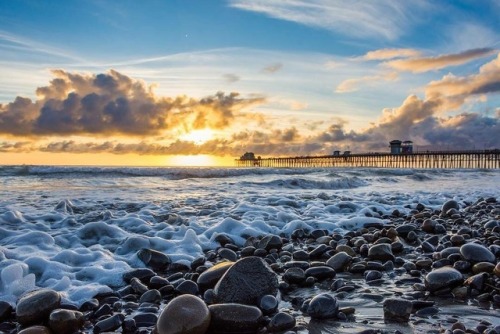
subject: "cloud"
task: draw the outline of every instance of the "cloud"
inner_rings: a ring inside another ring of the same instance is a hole
[[[5,153],[13,152],[17,153],[22,152],[30,152],[34,150],[33,146],[32,148],[32,143],[27,141],[19,142],[7,142],[3,141],[5,142],[0,142],[0,152]]]
[[[262,69],[262,72],[268,73],[270,74],[275,73],[281,70],[283,66],[284,65],[280,63],[276,63],[267,66]]]
[[[400,71],[409,71],[414,73],[418,73],[441,69],[447,67],[461,65],[471,61],[477,58],[480,58],[492,55],[496,50],[489,48],[481,48],[479,49],[473,49],[455,54],[449,54],[432,57],[423,57],[394,60],[383,63],[387,66]]]
[[[229,73],[230,74],[224,74],[223,77],[225,81],[229,83],[233,83],[239,81],[240,79],[241,78],[237,75]]]
[[[385,49],[381,49],[367,52],[364,56],[360,57],[360,59],[367,60],[386,60],[396,58],[409,58],[418,57],[422,54],[419,50],[405,48],[403,49],[387,48]]]
[[[243,10],[260,13],[273,18],[289,21],[312,27],[319,28],[334,32],[339,32],[345,35],[364,38],[368,37],[383,38],[389,40],[394,40],[403,34],[406,29],[416,20],[415,16],[423,11],[427,11],[430,6],[427,1],[393,1],[389,0],[369,1],[352,1],[348,2],[341,0],[296,0],[292,1],[272,0],[230,0],[230,6]]]
[[[338,85],[335,91],[337,93],[344,93],[353,92],[358,90],[360,86],[365,85],[374,85],[381,82],[388,81],[395,81],[399,78],[397,72],[390,72],[392,73],[380,74],[382,75],[365,76],[358,78],[349,79],[345,80]]]
[[[0,133],[22,136],[83,135],[105,135],[114,134],[143,136],[163,134],[174,127],[182,127],[186,129],[201,129],[206,127],[221,129],[229,126],[244,108],[263,103],[264,99],[260,97],[240,98],[238,93],[225,94],[220,91],[214,95],[199,99],[182,96],[172,98],[155,96],[151,86],[113,70],[103,74],[88,74],[72,73],[61,70],[53,71],[54,78],[48,86],[38,88],[36,101],[26,98],[18,97],[12,102],[0,106]]]

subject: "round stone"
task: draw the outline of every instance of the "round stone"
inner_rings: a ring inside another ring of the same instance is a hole
[[[468,243],[460,246],[460,252],[463,257],[467,260],[473,262],[486,262],[495,263],[495,255],[487,248],[479,244],[473,243]]]
[[[294,317],[288,314],[283,312],[279,312],[272,318],[268,326],[269,333],[270,332],[280,332],[288,330],[294,328],[296,324],[296,321]]]
[[[226,248],[220,248],[217,253],[223,259],[225,259],[229,261],[234,262],[237,260],[238,256],[233,250]]]
[[[343,271],[343,268],[348,265],[348,263],[353,259],[350,255],[345,252],[341,252],[337,253],[331,257],[326,261],[326,265],[332,268],[336,271],[339,271],[337,272]]]
[[[36,325],[38,326],[34,326],[26,328],[18,332],[18,334],[52,334],[51,330],[48,328],[44,326]]]
[[[291,268],[287,269],[283,275],[283,280],[288,283],[291,284],[301,284],[306,278],[304,270],[300,268],[296,267],[295,268]]]
[[[155,250],[144,248],[139,250],[137,254],[138,258],[148,266],[154,270],[166,271],[171,263],[172,262],[169,256],[165,254]]]
[[[60,306],[61,302],[61,297],[56,291],[45,289],[40,290],[36,290],[23,295],[19,300],[16,307],[16,313],[18,322],[22,325],[34,324],[35,323],[42,322],[47,319],[51,312]]]
[[[179,293],[180,294],[185,294],[196,295],[199,293],[199,289],[198,285],[194,282],[190,280],[185,280],[176,287],[175,291]]]
[[[62,309],[57,309],[52,311],[49,317],[49,326],[54,333],[63,334],[70,334],[78,331],[79,328],[84,324],[84,320],[83,313],[78,311]]]
[[[218,304],[210,305],[209,308],[211,317],[210,326],[210,331],[213,332],[246,333],[254,333],[262,327],[263,323],[263,314],[258,307],[234,303],[228,303],[226,304]],[[159,334],[164,334],[160,332]]]
[[[278,301],[274,296],[270,295],[266,295],[261,298],[259,305],[259,307],[263,313],[267,315],[273,313],[277,310],[278,306]]]
[[[158,304],[161,302],[162,298],[161,294],[158,290],[154,289],[150,289],[152,290],[149,290],[140,296],[139,303],[145,303],[143,302]]]
[[[447,200],[442,206],[441,211],[444,215],[445,214],[451,209],[459,210],[460,208],[460,207],[457,201],[453,200]]]
[[[259,242],[257,247],[262,249],[266,249],[268,251],[272,249],[275,249],[280,250],[283,245],[282,241],[280,237],[276,235],[268,235],[263,238]]]
[[[370,247],[368,253],[368,257],[373,260],[379,260],[383,262],[388,260],[392,260],[392,262],[395,258],[392,252],[391,245],[389,244],[378,244]]]
[[[337,317],[336,316],[338,312],[339,305],[336,298],[331,295],[326,293],[323,293],[318,295],[311,299],[307,307],[306,313],[312,318],[319,319],[325,319]]]
[[[158,318],[157,325],[158,334],[202,334],[206,332],[210,324],[211,315],[207,306],[200,298],[192,295],[182,295],[171,300],[163,310]]]
[[[384,320],[388,321],[399,322],[408,322],[413,306],[411,301],[403,299],[390,298],[385,300],[383,305],[384,315]]]
[[[119,313],[121,314],[116,314],[100,321],[95,324],[93,331],[95,333],[109,332],[114,331],[121,327],[125,318],[124,314]]]
[[[430,292],[434,292],[441,289],[446,288],[452,288],[462,283],[463,281],[463,277],[461,273],[457,270],[450,267],[443,267],[432,271],[426,275],[425,280],[425,286]]]
[[[309,268],[305,271],[305,275],[308,277],[313,277],[319,280],[329,279],[335,277],[336,273],[334,269],[328,266],[316,266],[318,267],[313,267]]]

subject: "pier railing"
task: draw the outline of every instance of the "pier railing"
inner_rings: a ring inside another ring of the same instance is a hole
[[[301,168],[312,167],[360,167],[403,168],[427,168],[450,169],[456,168],[487,169],[496,169],[500,168],[500,149],[493,150],[444,151],[420,152],[416,152],[408,154],[372,153],[341,155],[307,156],[285,157],[274,157],[258,159],[236,159],[235,164],[239,167],[279,167],[290,168],[297,167]]]

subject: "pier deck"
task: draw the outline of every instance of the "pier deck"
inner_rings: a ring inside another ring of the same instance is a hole
[[[286,157],[282,157],[255,159],[236,159],[235,164],[239,167],[277,167],[292,168],[297,167],[301,168],[312,167],[363,167],[386,168],[419,168],[424,169],[428,168],[449,169],[457,168],[474,169],[496,169],[500,168],[500,150],[496,149],[494,150],[452,151],[415,152],[410,154],[373,153],[340,155],[314,156]]]

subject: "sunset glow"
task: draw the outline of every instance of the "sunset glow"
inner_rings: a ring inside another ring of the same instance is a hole
[[[194,165],[229,164],[247,151],[263,157],[318,155],[328,154],[335,150],[359,152],[385,152],[391,139],[411,140],[421,149],[500,148],[500,28],[498,21],[500,6],[498,1],[406,1],[346,2],[339,0],[301,0],[293,2],[250,0],[199,2],[194,5],[165,1],[144,4],[108,1],[73,3],[49,0],[49,4],[23,1],[2,1],[0,10],[9,20],[0,20],[0,164]]]

